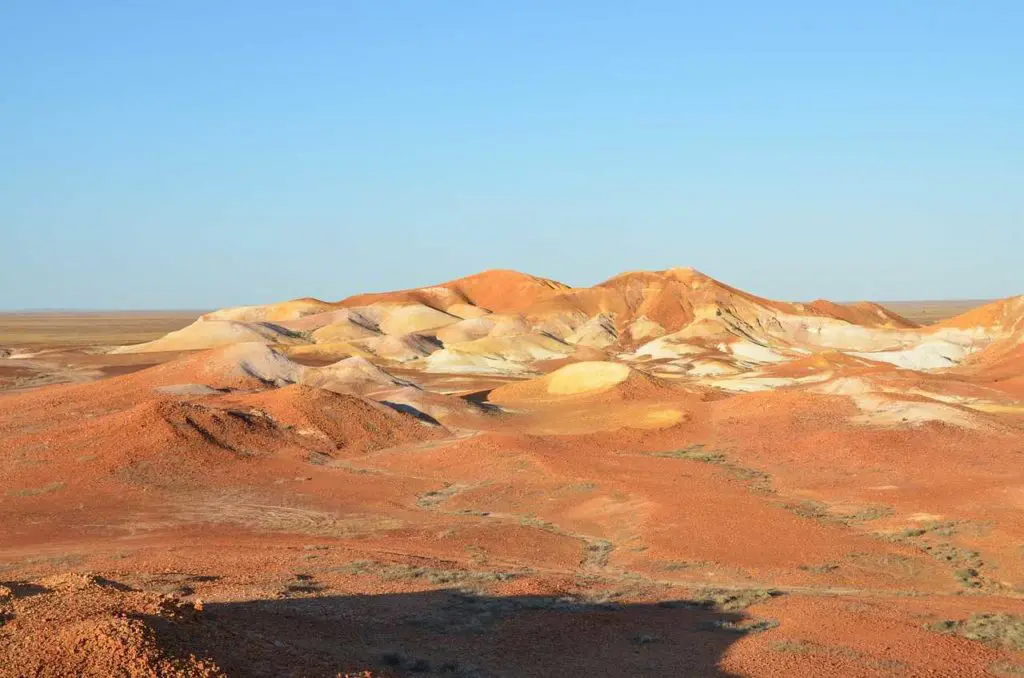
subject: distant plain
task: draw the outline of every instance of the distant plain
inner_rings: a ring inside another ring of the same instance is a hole
[[[878,301],[881,305],[913,322],[923,325],[929,325],[960,314],[989,302],[990,300],[919,300],[917,301]]]
[[[46,348],[124,344],[148,341],[185,326],[194,321],[203,312],[198,310],[164,311],[141,310],[137,311],[55,311],[9,312],[0,313],[0,348]]]

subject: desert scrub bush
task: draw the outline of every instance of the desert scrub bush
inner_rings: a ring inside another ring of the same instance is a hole
[[[802,500],[797,502],[782,503],[782,508],[800,517],[823,521],[831,519],[826,505],[820,502],[809,500]]]
[[[281,595],[286,597],[295,594],[314,594],[324,590],[326,588],[321,584],[316,582],[312,576],[307,574],[296,574],[290,581],[286,582]]]
[[[801,655],[813,655],[843,657],[854,659],[865,659],[864,653],[849,647],[839,646],[828,646],[807,640],[791,640],[787,639],[771,643],[770,647],[777,652]]]
[[[672,458],[685,459],[706,463],[717,464],[724,464],[726,459],[724,454],[717,452],[705,450],[704,444],[696,444],[680,449],[653,453],[653,456],[668,457]]]
[[[660,564],[660,569],[666,571],[679,571],[693,569],[707,566],[711,564],[701,561],[692,562],[690,561],[668,561]]]
[[[317,466],[326,466],[332,459],[331,455],[316,451],[310,451],[307,456],[308,463]]]
[[[984,526],[971,525],[962,521],[936,521],[914,528],[909,528],[888,536],[887,540],[899,543],[906,543],[916,547],[936,560],[956,568],[952,574],[965,588],[978,589],[991,585],[991,581],[986,579],[981,570],[985,565],[979,552],[957,547],[947,541],[933,541],[931,537],[951,537],[964,527],[984,528]]]
[[[781,591],[773,589],[745,589],[735,590],[705,589],[697,592],[691,599],[675,601],[661,601],[657,603],[658,607],[693,609],[707,609],[722,612],[736,612],[744,610],[751,606],[785,594]]]
[[[774,619],[747,619],[739,621],[713,620],[703,621],[698,624],[698,630],[709,631],[713,631],[720,630],[734,633],[749,634],[758,633],[778,627],[781,623]]]
[[[739,466],[728,462],[726,456],[721,452],[706,450],[704,444],[697,444],[676,450],[649,453],[654,456],[689,460],[703,463],[724,466],[730,476],[746,484],[753,491],[764,494],[773,494],[770,484],[770,474],[759,470]]]
[[[852,513],[834,513],[830,511],[828,505],[814,500],[803,500],[795,502],[784,502],[779,504],[785,509],[798,516],[815,520],[845,525],[876,520],[892,515],[893,511],[890,507],[878,505],[867,506],[859,509]]]
[[[425,493],[417,498],[417,506],[421,508],[432,508],[446,500],[468,489],[467,485],[446,483],[443,487],[436,490],[432,490]]]
[[[519,521],[522,526],[535,528],[555,533],[561,534],[561,530],[554,523],[540,519],[531,513],[526,515],[520,516]]]
[[[823,648],[819,644],[804,640],[787,640],[773,642],[770,646],[773,651],[790,654],[805,655],[820,654]]]
[[[954,575],[961,584],[969,588],[981,588],[982,584],[979,571],[973,568],[963,568],[955,571]]]
[[[462,508],[455,511],[456,514],[471,515],[481,517],[486,517],[490,516],[490,512],[469,508]]]
[[[372,561],[356,561],[334,568],[330,571],[345,574],[373,575],[384,581],[424,581],[437,585],[455,584],[460,585],[479,584],[510,581],[518,577],[519,573],[506,572],[451,570],[402,564],[391,564]]]
[[[977,551],[961,549],[945,542],[935,544],[926,544],[920,547],[928,554],[940,561],[957,567],[953,575],[967,588],[982,588],[985,582],[980,571],[985,564]]]
[[[821,565],[801,565],[797,568],[800,570],[817,574],[827,574],[839,569],[839,565],[834,563],[826,563]]]
[[[959,621],[951,620],[946,620],[934,623],[927,626],[930,630],[940,633],[956,635],[993,646],[1014,650],[1024,650],[1024,616],[1001,614],[973,614],[966,620]]]
[[[597,567],[607,567],[610,555],[615,547],[611,542],[604,540],[587,541],[584,551],[583,565],[589,565]]]
[[[770,482],[771,474],[758,470],[735,466],[730,464],[726,464],[731,476],[743,482],[747,483],[750,488],[756,491],[764,493],[771,493]]]
[[[999,660],[988,666],[988,672],[995,676],[1009,678],[1019,676],[1024,676],[1024,665],[1014,663],[1004,660]]]
[[[901,541],[911,540],[921,536],[930,535],[944,537],[949,537],[956,533],[958,528],[958,523],[953,521],[937,521],[935,522],[930,522],[918,527],[904,529],[897,533],[892,534],[888,537],[890,541],[900,542]]]
[[[719,591],[711,593],[709,598],[713,603],[715,608],[721,611],[736,611],[745,609],[751,606],[782,595],[781,591],[770,589],[750,589],[741,591]]]
[[[851,514],[844,516],[844,519],[849,522],[863,522],[876,520],[891,516],[895,511],[890,507],[879,505],[871,505],[863,508]]]

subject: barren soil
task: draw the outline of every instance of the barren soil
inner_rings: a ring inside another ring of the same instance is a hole
[[[0,318],[0,346],[20,352],[0,361],[0,675],[338,676],[1011,676],[1024,674],[1024,395],[1017,300],[929,330],[870,306],[771,303],[684,271],[628,274],[582,290],[509,272],[493,272],[430,288],[354,298],[333,304],[311,300],[219,312],[188,328],[187,341],[217,337],[208,350],[146,351],[144,344],[192,322],[183,316]],[[247,340],[223,344],[227,324]]]
[[[166,360],[169,356],[112,356],[103,352],[105,347],[139,343],[150,341],[187,325],[195,320],[200,312],[180,311],[137,311],[133,312],[46,312],[0,313],[0,391],[39,386],[49,384],[91,380],[134,371]]]

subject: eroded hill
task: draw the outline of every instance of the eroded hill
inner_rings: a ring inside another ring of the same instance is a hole
[[[335,303],[309,299],[215,311],[153,342],[94,351],[100,366],[148,357],[154,366],[117,377],[0,393],[0,675],[105,675],[123,665],[134,675],[725,675],[1014,675],[1024,670],[1024,470],[1024,296],[1001,300],[925,328],[874,304],[794,303],[765,300],[688,269],[626,273],[585,289],[510,271],[492,271],[422,289],[359,295]]]

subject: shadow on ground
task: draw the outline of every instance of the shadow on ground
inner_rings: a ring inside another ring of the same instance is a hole
[[[290,598],[206,605],[201,615],[187,624],[160,618],[147,619],[165,647],[215,660],[229,675],[262,676],[329,676],[365,670],[389,676],[439,675],[467,678],[474,676],[729,676],[716,667],[728,647],[744,635],[752,620],[742,614],[718,612],[691,601],[671,601],[654,604],[602,605],[543,597],[489,597],[451,590],[418,593]]]

